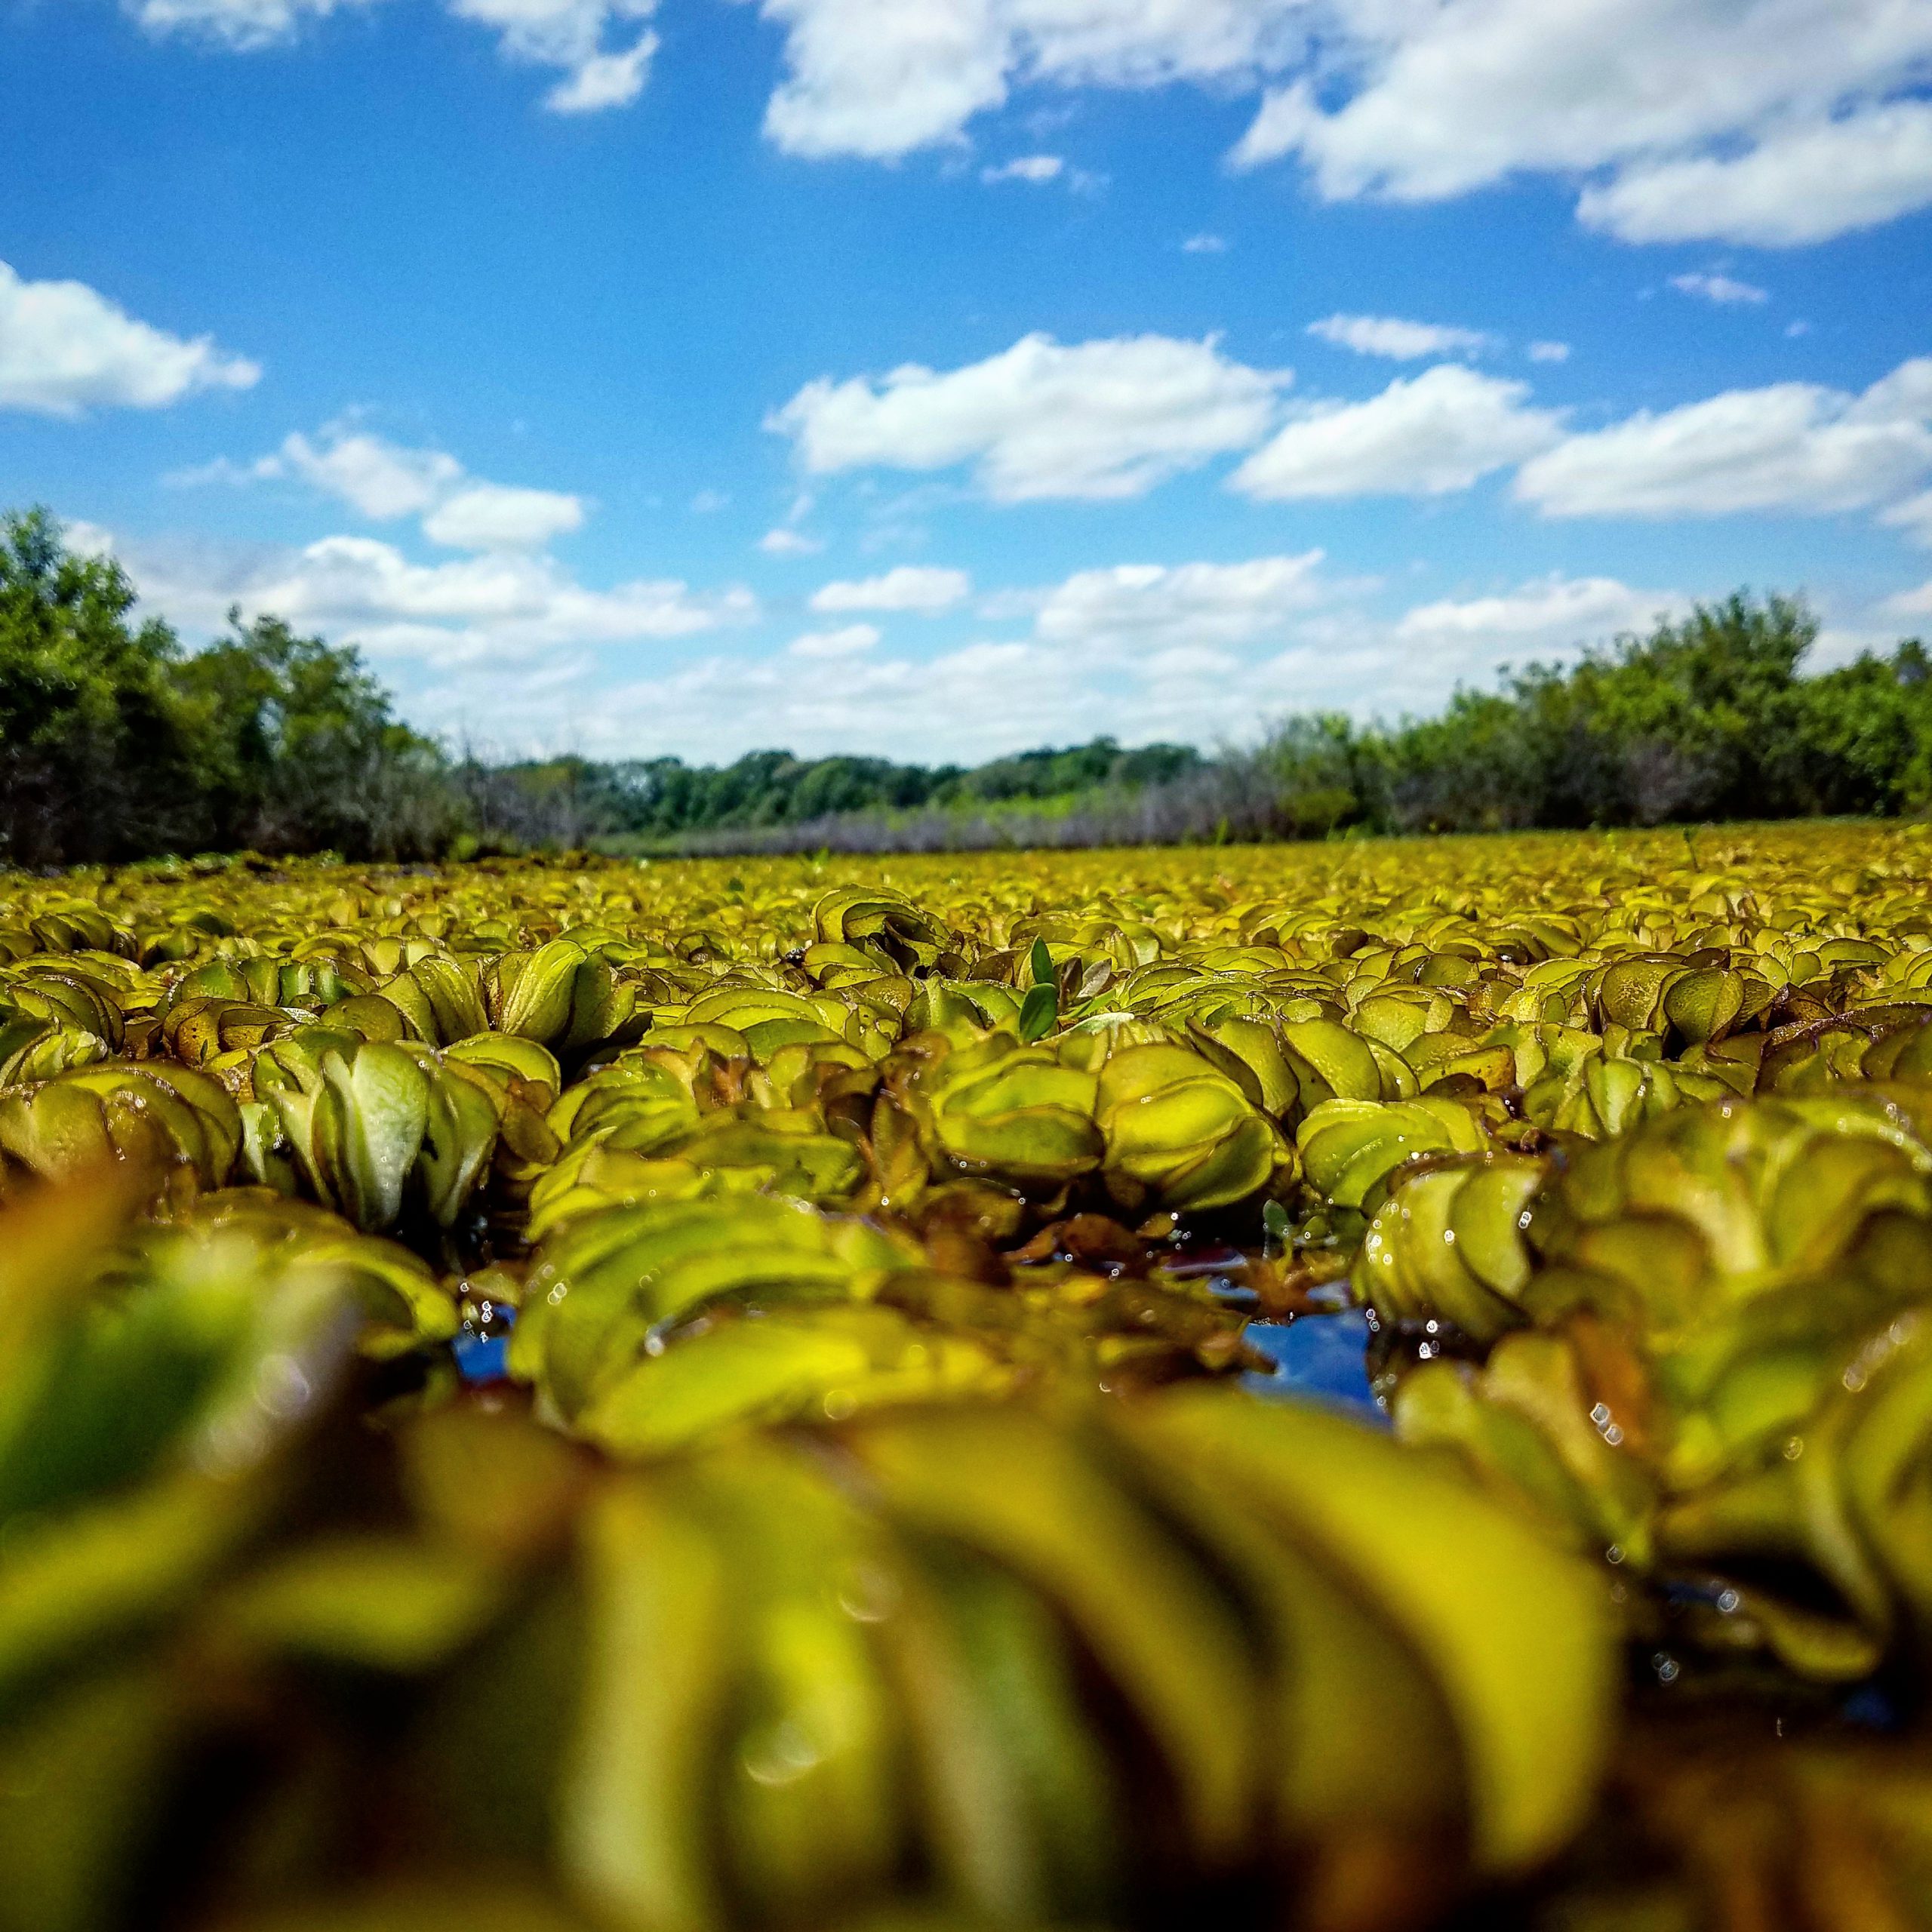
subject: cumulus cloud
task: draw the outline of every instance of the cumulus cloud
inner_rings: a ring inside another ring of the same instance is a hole
[[[1543,340],[1533,341],[1528,344],[1527,352],[1529,359],[1536,363],[1559,364],[1567,361],[1572,352],[1571,344],[1560,340]]]
[[[333,535],[294,551],[223,554],[119,544],[103,534],[100,540],[128,565],[145,605],[193,633],[218,630],[228,608],[238,604],[246,615],[269,612],[341,641],[357,643],[379,659],[448,669],[487,665],[532,666],[602,647],[680,640],[751,620],[759,614],[756,600],[743,588],[701,595],[678,580],[636,579],[602,590],[581,585],[553,558],[503,552],[422,565],[379,539]]]
[[[251,388],[262,373],[257,363],[220,350],[209,336],[186,340],[137,319],[92,288],[75,280],[28,281],[0,261],[0,407],[72,418],[95,408],[162,408],[200,390]]]
[[[1545,451],[1560,438],[1561,413],[1530,406],[1527,385],[1486,376],[1458,365],[1444,363],[1411,378],[1398,378],[1376,397],[1359,403],[1324,401],[1306,405],[1235,472],[1229,487],[1261,500],[1340,497],[1367,494],[1440,495],[1467,488],[1484,475]]]
[[[1822,238],[1932,202],[1932,106],[1900,96],[1922,79],[1932,51],[1932,11],[1895,0],[1474,0],[1320,8],[1333,35],[1320,69],[1300,69],[1271,91],[1234,156],[1241,166],[1298,156],[1324,197],[1431,202],[1493,185],[1523,172],[1595,175],[1579,206],[1583,220],[1631,240],[1712,238],[1775,245]]]
[[[1287,372],[1257,371],[1223,355],[1214,337],[1195,341],[1150,335],[1065,345],[1036,334],[985,361],[946,373],[910,364],[880,377],[813,382],[767,420],[767,427],[792,438],[802,467],[816,475],[875,466],[930,472],[970,463],[985,494],[1007,503],[1048,498],[1119,499],[1140,496],[1168,478],[1223,453],[1252,447],[1270,428]]]
[[[494,484],[471,477],[456,457],[438,450],[401,447],[374,434],[335,424],[325,429],[318,441],[299,432],[290,434],[276,451],[242,466],[223,461],[176,477],[176,481],[298,480],[338,499],[374,521],[418,515],[425,536],[445,546],[485,551],[537,549],[581,527],[587,512],[584,499],[575,494]]]
[[[1358,354],[1406,361],[1429,355],[1479,353],[1499,346],[1497,338],[1485,332],[1396,318],[1337,313],[1309,325],[1307,333]]]
[[[1506,592],[1474,598],[1438,600],[1412,608],[1394,626],[1393,636],[1401,645],[1459,650],[1472,641],[1491,641],[1506,656],[1524,648],[1563,648],[1643,630],[1661,618],[1675,619],[1687,613],[1690,601],[1678,592],[1639,590],[1607,577],[1569,578],[1555,574]]]
[[[908,612],[933,616],[956,608],[971,593],[971,578],[962,570],[937,567],[900,566],[874,578],[855,581],[837,581],[824,585],[810,600],[811,608],[819,613],[874,612]]]
[[[487,551],[543,548],[557,537],[580,528],[585,515],[582,500],[575,496],[541,490],[483,483],[466,488],[444,499],[423,521],[423,533],[433,542],[450,547]]]
[[[1768,290],[1720,273],[1687,272],[1670,277],[1670,285],[1680,292],[1717,306],[1762,305],[1769,300]]]
[[[1887,614],[1907,619],[1932,615],[1932,580],[1915,589],[1900,593],[1887,599],[1882,608]]]
[[[1764,247],[1795,247],[1878,225],[1932,203],[1932,103],[1911,100],[1859,109],[1838,118],[1814,118],[1775,128],[1743,154],[1697,155],[1626,168],[1610,182],[1585,190],[1578,212],[1585,223],[1635,243],[1720,239]]]
[[[1064,171],[1066,165],[1063,157],[1044,153],[1017,158],[1005,163],[983,168],[980,179],[989,185],[1016,180],[1041,186],[1055,181]]]
[[[870,651],[881,641],[882,633],[877,626],[866,623],[858,623],[832,630],[808,633],[796,638],[787,648],[791,655],[809,659],[844,660]]]
[[[1034,629],[1044,641],[1141,654],[1191,645],[1222,647],[1250,643],[1278,629],[1288,616],[1311,607],[1324,592],[1318,574],[1324,554],[1319,550],[1228,565],[1198,562],[1178,566],[1128,565],[1080,572],[1049,591],[1040,603]]]
[[[1144,88],[1177,81],[1238,83],[1278,68],[1301,44],[1303,0],[761,0],[761,12],[785,27],[786,75],[767,109],[766,133],[779,146],[795,155],[896,158],[919,148],[958,142],[974,115],[1003,103],[1014,82]]]
[[[325,429],[320,445],[300,432],[291,433],[275,454],[259,459],[243,473],[257,478],[294,477],[340,500],[371,520],[387,520],[427,511],[464,478],[463,466],[444,451],[400,448],[377,435]]]
[[[1932,469],[1932,358],[1909,361],[1858,395],[1814,384],[1791,383],[1732,391],[1660,413],[1644,411],[1601,430],[1571,435],[1525,465],[1516,479],[1515,494],[1551,516],[1714,515],[1770,509],[1817,514],[1867,507],[1899,496]]]
[[[769,530],[758,541],[758,548],[767,555],[785,558],[801,558],[819,554],[824,548],[823,543],[789,527],[779,526]]]

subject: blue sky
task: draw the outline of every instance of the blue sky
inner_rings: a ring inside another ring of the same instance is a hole
[[[1103,731],[1213,743],[1294,706],[1424,709],[1504,662],[1558,655],[1741,585],[1805,590],[1825,620],[1824,662],[1932,624],[1932,0],[1,0],[0,502],[48,503],[195,641],[237,602],[361,645],[413,721],[490,749],[723,758],[760,746],[965,758]]]

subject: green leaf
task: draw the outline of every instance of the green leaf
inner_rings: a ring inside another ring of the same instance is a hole
[[[1055,988],[1051,983],[1036,983],[1029,992],[1021,1007],[1018,1023],[1019,1036],[1023,1043],[1031,1044],[1043,1038],[1054,1029],[1059,1020],[1058,995]]]

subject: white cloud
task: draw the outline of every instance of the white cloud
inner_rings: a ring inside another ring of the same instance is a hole
[[[631,103],[641,92],[659,38],[649,28],[638,29],[626,45],[610,48],[605,40],[623,24],[646,20],[655,11],[656,0],[448,0],[451,12],[498,32],[505,55],[518,61],[563,69],[565,75],[545,97],[545,105],[558,113],[591,112]]]
[[[598,645],[679,638],[713,629],[733,615],[749,614],[749,598],[696,600],[681,581],[640,580],[598,592],[575,584],[551,559],[493,555],[429,565],[411,564],[392,546],[371,539],[342,537],[309,545],[285,571],[255,585],[253,601],[296,621],[356,632],[372,649],[403,645],[411,626],[459,625],[453,640],[425,640],[432,651],[453,641],[460,652],[478,646],[496,654],[522,655],[568,645]]]
[[[591,113],[632,103],[642,92],[659,42],[655,32],[646,31],[627,49],[594,54],[575,63],[565,78],[557,84],[544,96],[544,105],[554,112],[564,114]]]
[[[1572,352],[1571,344],[1560,340],[1544,340],[1533,341],[1528,344],[1526,353],[1531,361],[1539,363],[1559,364],[1567,361]]]
[[[1497,337],[1485,332],[1395,318],[1337,313],[1309,325],[1307,333],[1357,353],[1404,361],[1431,355],[1479,352],[1499,346]]]
[[[765,131],[783,149],[804,156],[849,155],[889,160],[922,147],[958,142],[974,115],[1002,104],[1013,82],[1144,88],[1174,81],[1240,82],[1279,66],[1301,43],[1296,23],[1306,0],[761,0],[761,12],[786,28],[786,77],[769,103]]]
[[[1439,495],[1467,488],[1484,475],[1549,448],[1560,437],[1560,413],[1529,407],[1527,385],[1485,376],[1458,365],[1445,364],[1393,382],[1378,395],[1360,403],[1319,402],[1300,410],[1271,442],[1249,457],[1232,478],[1230,487],[1253,498],[1269,500],[1376,494]]]
[[[988,185],[1019,180],[1038,186],[1049,183],[1059,178],[1066,168],[1064,158],[1056,155],[1040,154],[1017,158],[1004,164],[983,168],[980,179]]]
[[[423,532],[432,541],[450,547],[488,551],[540,548],[582,526],[585,512],[581,498],[562,493],[483,483],[461,490],[441,502],[423,522]]]
[[[787,152],[814,158],[840,154],[891,160],[924,146],[955,140],[972,115],[1004,100],[1007,44],[992,23],[989,0],[906,5],[903,0],[763,0],[761,11],[787,26],[787,77],[769,102],[764,123],[767,136]]]
[[[106,528],[84,519],[67,519],[63,523],[61,534],[66,546],[72,553],[86,557],[111,558],[116,553],[113,534]]]
[[[1765,247],[1797,246],[1879,224],[1932,203],[1932,103],[1909,100],[1859,109],[1841,118],[1816,118],[1778,128],[1742,155],[1699,155],[1627,169],[1606,185],[1586,190],[1578,213],[1585,223],[1635,243],[1717,239]]]
[[[1218,254],[1227,252],[1229,245],[1224,237],[1210,232],[1201,232],[1189,237],[1181,245],[1183,252],[1197,254]]]
[[[175,482],[297,479],[341,500],[373,521],[419,515],[425,536],[445,546],[488,551],[537,549],[581,527],[588,509],[583,497],[566,493],[503,485],[470,477],[458,460],[441,451],[398,446],[373,434],[337,424],[325,428],[318,442],[299,432],[290,435],[275,452],[240,466],[221,460],[198,471],[177,473]]]
[[[0,407],[70,418],[95,408],[162,408],[198,390],[251,388],[261,375],[258,364],[220,351],[208,336],[186,340],[137,320],[90,286],[76,281],[27,281],[0,261]]]
[[[1035,620],[1035,635],[1044,641],[1143,654],[1152,650],[1245,645],[1278,632],[1289,616],[1311,607],[1324,593],[1317,574],[1324,553],[1316,549],[1299,555],[1271,557],[1229,565],[1199,562],[1177,566],[1128,565],[1078,573],[1046,594]]]
[[[1091,713],[1074,678],[1057,675],[1049,654],[1028,644],[986,641],[928,659],[863,653],[827,657],[783,651],[764,657],[714,655],[662,676],[620,686],[604,694],[590,724],[594,749],[620,755],[643,743],[706,761],[756,746],[783,746],[805,757],[839,753],[968,761],[1037,743],[1039,734],[1015,700],[1022,689],[1054,707],[1055,728],[1078,737]],[[719,743],[718,720],[731,719],[731,751]]]
[[[758,549],[767,555],[778,557],[797,558],[817,555],[824,549],[823,543],[789,528],[780,526],[768,531],[758,541]]]
[[[824,586],[809,600],[811,610],[825,614],[866,611],[912,612],[934,616],[955,608],[971,593],[971,578],[964,571],[938,567],[900,566],[878,577],[864,580],[832,582]]]
[[[1269,666],[1268,653],[1284,651],[1306,666],[1319,660],[1297,651],[1298,627],[1332,592],[1318,576],[1319,552],[1226,565],[1141,565],[1084,572],[1027,596],[999,598],[1014,617],[1032,613],[1030,635],[984,638],[932,656],[882,653],[874,626],[808,634],[765,657],[715,655],[667,675],[601,694],[595,707],[580,708],[605,749],[634,752],[641,742],[711,758],[728,754],[718,740],[721,720],[728,721],[731,748],[784,744],[807,755],[838,751],[958,761],[1108,731],[1131,743],[1161,737],[1207,743],[1229,734],[1250,735],[1291,697],[1290,686]]]
[[[1718,306],[1762,305],[1769,300],[1768,290],[1720,273],[1687,272],[1670,277],[1670,285],[1678,291]]]
[[[1524,648],[1563,648],[1645,629],[1660,617],[1675,618],[1687,612],[1690,601],[1677,592],[1641,591],[1607,577],[1568,578],[1555,574],[1505,593],[1469,598],[1438,600],[1410,609],[1393,628],[1395,638],[1404,645],[1460,650],[1472,641],[1493,641],[1505,656]]]
[[[585,113],[628,105],[641,93],[660,41],[649,27],[629,28],[654,14],[657,0],[446,0],[451,13],[497,32],[505,57],[520,62],[564,69],[564,76],[545,97],[545,106],[559,113]],[[287,42],[311,18],[321,18],[369,0],[132,0],[134,15],[151,32],[184,32],[243,53]]]
[[[1915,589],[1900,593],[1887,599],[1881,608],[1888,614],[1906,618],[1932,615],[1932,580]]]
[[[930,657],[856,650],[841,656],[785,650],[762,658],[714,655],[669,674],[601,694],[594,709],[557,707],[559,731],[586,720],[598,748],[617,755],[647,745],[710,759],[755,745],[786,745],[806,756],[839,750],[934,760],[985,758],[1040,743],[1043,717],[1063,741],[1108,731],[1124,741],[1249,740],[1290,709],[1343,708],[1359,715],[1434,708],[1462,683],[1487,684],[1501,663],[1574,657],[1580,648],[1687,608],[1677,592],[1634,589],[1607,578],[1542,579],[1500,593],[1435,601],[1389,618],[1323,593],[1312,558],[1286,558],[1229,566],[1192,565],[1081,573],[1035,600],[1057,616],[1026,637],[986,639]]]
[[[465,476],[463,466],[446,452],[400,448],[373,435],[346,433],[331,429],[319,446],[298,432],[287,437],[277,454],[259,459],[245,474],[263,479],[291,475],[338,498],[372,520],[385,520],[427,512]]]
[[[972,462],[980,487],[995,500],[1008,503],[1047,498],[1116,499],[1140,496],[1164,479],[1223,453],[1251,447],[1268,431],[1288,373],[1257,371],[1223,356],[1214,337],[1198,342],[1149,335],[1066,346],[1036,334],[983,361],[943,374],[912,364],[877,379],[814,381],[767,420],[767,427],[792,437],[805,470],[822,475],[872,466],[928,472]]]
[[[1497,593],[1431,600],[1387,621],[1349,605],[1315,614],[1297,626],[1287,649],[1244,673],[1250,704],[1262,718],[1285,708],[1346,710],[1356,715],[1426,715],[1443,705],[1458,687],[1488,688],[1505,666],[1574,660],[1585,648],[1687,611],[1690,601],[1678,591],[1636,589],[1608,577],[1574,579],[1555,574]]]
[[[1107,685],[1094,680],[1078,656],[1034,641],[985,639],[928,658],[867,652],[834,657],[800,657],[788,651],[759,659],[715,654],[669,675],[611,691],[587,720],[598,749],[615,755],[645,743],[710,761],[722,755],[718,720],[730,716],[732,749],[781,744],[807,756],[841,752],[964,763],[1038,745],[1044,735],[1060,742],[1108,731],[1129,743],[1180,738],[1203,743],[1256,725],[1250,696],[1230,686],[1228,658],[1210,653],[1157,654],[1122,671]],[[1221,675],[1202,676],[1204,661]]]
[[[690,507],[694,514],[711,515],[721,512],[730,506],[732,500],[730,492],[707,488],[698,491],[692,499]]]
[[[604,646],[678,640],[748,621],[759,614],[755,598],[742,588],[702,596],[678,580],[638,579],[599,591],[580,584],[552,558],[493,553],[426,565],[413,562],[392,545],[371,538],[338,534],[294,551],[224,556],[112,543],[134,578],[144,604],[193,633],[220,629],[227,608],[238,604],[246,614],[275,613],[301,629],[318,629],[337,641],[358,643],[379,658],[453,669],[479,665],[533,666]]]
[[[157,35],[178,32],[198,36],[238,51],[252,51],[289,39],[309,17],[325,18],[341,8],[366,3],[366,0],[136,0],[131,10],[143,26]]]
[[[1823,513],[1866,507],[1900,494],[1932,468],[1932,358],[1908,361],[1858,395],[1813,384],[1786,383],[1750,390],[1734,390],[1657,414],[1646,410],[1601,430],[1572,435],[1526,465],[1517,477],[1515,494],[1552,516],[1713,515],[1761,509]]]
[[[1826,623],[1821,628],[1804,661],[1806,672],[1814,674],[1848,665],[1867,655],[1889,659],[1902,640],[1898,629],[1891,625]],[[1878,606],[1875,614],[1883,617],[1898,600]]]
[[[1932,491],[1928,489],[1884,511],[1880,521],[1887,525],[1904,529],[1912,541],[1925,547],[1932,548]]]
[[[882,634],[878,627],[868,623],[857,623],[833,630],[804,634],[794,639],[787,648],[791,655],[811,659],[847,659],[872,651],[881,641]]]
[[[1582,218],[1632,240],[1709,238],[1774,244],[1817,240],[1932,201],[1932,149],[1924,102],[1886,100],[1922,82],[1932,51],[1932,11],[1915,0],[1361,0],[1315,8],[1330,30],[1322,60],[1270,93],[1234,158],[1244,166],[1298,155],[1324,197],[1429,202],[1495,184],[1522,172],[1604,175],[1585,188]]]

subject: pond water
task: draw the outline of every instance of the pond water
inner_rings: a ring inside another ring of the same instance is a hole
[[[1367,1314],[1351,1308],[1332,1313],[1306,1315],[1282,1321],[1252,1321],[1243,1336],[1249,1346],[1275,1364],[1272,1374],[1255,1370],[1243,1376],[1244,1386],[1264,1398],[1322,1400],[1343,1407],[1358,1418],[1386,1428],[1389,1418],[1371,1392],[1367,1362],[1370,1334]]]

